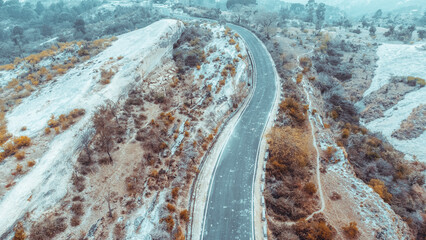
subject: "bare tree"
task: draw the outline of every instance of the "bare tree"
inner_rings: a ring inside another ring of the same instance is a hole
[[[81,140],[81,144],[79,148],[79,150],[83,150],[86,154],[88,158],[88,163],[90,164],[92,161],[91,156],[92,150],[90,149],[90,145],[93,132],[89,130],[90,131],[85,131],[82,135]]]
[[[111,163],[113,162],[113,160],[110,154],[113,146],[113,139],[114,127],[110,120],[113,116],[112,112],[106,107],[104,106],[100,108],[99,109],[97,113],[95,113],[93,121],[94,121],[94,125],[96,132],[96,140],[95,144],[101,149],[106,152],[108,156]]]
[[[106,107],[115,119],[118,126],[120,126],[117,114],[117,112],[119,109],[119,108],[118,104],[114,102],[111,100],[107,100],[107,102]]]
[[[267,13],[262,12],[257,15],[256,20],[255,20],[257,24],[259,24],[263,31],[266,35],[266,38],[269,39],[271,35],[275,34],[276,30],[275,24],[276,20],[278,17],[276,13]]]
[[[112,218],[113,217],[112,212],[113,209],[111,207],[111,194],[109,190],[108,189],[107,195],[105,197],[105,201],[107,202],[108,210],[108,217]]]

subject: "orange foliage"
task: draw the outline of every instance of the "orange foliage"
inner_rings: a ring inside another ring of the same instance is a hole
[[[378,179],[371,179],[368,185],[377,193],[379,194],[379,195],[385,202],[390,203],[390,202],[392,199],[392,194],[389,193],[385,185],[384,186],[384,182]]]
[[[303,74],[301,73],[300,72],[297,76],[296,81],[297,83],[301,83],[303,79]]]
[[[282,101],[280,105],[279,104],[281,110],[282,110],[292,118],[296,123],[301,124],[306,120],[306,115],[305,117],[303,106],[302,106],[293,98],[287,98],[283,101]]]
[[[268,171],[277,179],[282,179],[285,172],[294,170],[306,167],[309,163],[309,146],[310,144],[308,136],[302,129],[289,127],[279,128],[281,127],[274,127],[268,135],[268,141],[270,148],[270,161],[268,161],[268,167]],[[272,163],[272,166],[269,164]]]
[[[165,218],[162,218],[160,221],[160,223],[165,222],[167,227],[167,231],[169,232],[173,232],[172,231],[174,227],[174,221],[172,216],[170,215]]]
[[[186,222],[190,221],[189,220],[189,214],[188,210],[184,209],[186,210],[183,210],[181,211],[179,216],[181,217],[179,218]]]
[[[8,65],[4,65],[0,66],[0,71],[7,71],[14,70],[15,68],[14,64],[6,64]]]
[[[168,203],[167,206],[166,206],[169,212],[175,212],[176,211],[176,207],[172,204]]]
[[[33,160],[27,162],[28,167],[33,167],[35,165],[35,161]]]
[[[22,222],[18,222],[16,226],[15,226],[13,230],[15,231],[15,233],[13,239],[14,240],[25,240],[27,236],[24,229]]]
[[[172,197],[173,199],[177,199],[179,191],[179,187],[176,187],[172,189]]]
[[[185,240],[185,237],[180,226],[177,228],[177,230],[174,236],[174,240]]]
[[[29,137],[25,136],[19,136],[21,137],[14,138],[13,141],[16,147],[19,148],[29,146],[31,143],[31,139]]]
[[[7,86],[5,87],[9,89],[13,88],[19,84],[19,80],[17,79],[11,79],[13,80],[9,81]]]

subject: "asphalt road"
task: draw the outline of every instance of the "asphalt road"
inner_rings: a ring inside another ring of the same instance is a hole
[[[253,200],[253,188],[256,166],[257,154],[262,134],[274,101],[276,88],[274,67],[265,48],[263,48],[261,42],[249,31],[243,28],[233,25],[228,25],[235,31],[245,40],[256,64],[257,81],[253,96],[249,104],[236,125],[218,160],[217,167],[213,174],[209,187],[208,196],[208,200],[206,204],[202,234],[202,239],[222,240],[227,239],[239,239],[243,240],[254,239]]]

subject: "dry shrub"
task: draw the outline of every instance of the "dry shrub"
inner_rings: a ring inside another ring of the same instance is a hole
[[[36,162],[33,160],[29,161],[27,163],[28,168],[29,167],[33,167],[34,166]]]
[[[333,231],[332,227],[327,225],[327,223],[323,220],[319,220],[317,221],[313,221],[309,223],[305,222],[300,222],[295,225],[294,228],[296,232],[300,239],[313,240],[329,240],[333,239],[334,232]]]
[[[348,138],[350,136],[350,132],[349,129],[344,128],[342,131],[342,133],[341,137],[344,139]]]
[[[16,147],[19,148],[29,146],[31,143],[31,139],[29,137],[25,136],[19,136],[21,137],[14,138],[13,141]]]
[[[166,224],[166,228],[168,232],[172,232],[172,231],[174,227],[174,221],[172,215],[168,215],[167,217],[161,219],[160,222],[160,223],[165,222]]]
[[[49,119],[47,123],[50,128],[54,128],[58,126],[59,126],[60,122],[55,119],[54,115],[52,115],[50,121]]]
[[[78,174],[73,174],[72,179],[71,179],[73,184],[76,188],[78,192],[82,192],[85,188],[85,178],[82,176],[76,175]]]
[[[26,235],[22,222],[18,222],[16,226],[14,228],[15,233],[13,239],[14,240],[25,240],[27,236]]]
[[[60,233],[65,231],[67,227],[67,225],[65,222],[66,218],[64,217],[58,217],[54,219],[52,219],[46,218],[32,226],[31,231],[29,237],[33,240],[39,240],[54,239],[56,235]]]
[[[23,166],[21,164],[17,164],[15,171],[16,169],[16,173],[22,173]]]
[[[115,72],[110,69],[110,70],[101,69],[101,78],[100,82],[105,85],[110,83],[110,82],[112,78],[115,74]]]
[[[268,161],[268,173],[275,177],[277,179],[283,179],[283,175],[289,173],[296,173],[298,169],[304,168],[309,165],[309,147],[310,143],[307,134],[301,129],[289,127],[280,128],[278,127],[274,127],[268,137],[268,142],[270,146],[270,161]]]
[[[20,151],[16,153],[15,156],[17,160],[23,160],[25,157],[25,152],[24,151]]]
[[[176,233],[174,235],[174,240],[185,240],[185,237],[182,230],[180,226],[178,226],[177,229]]]
[[[331,159],[337,151],[337,149],[331,146],[328,146],[325,152],[325,155],[328,160],[332,160]]]
[[[299,73],[296,78],[296,82],[299,83],[301,83],[303,79],[303,73]]]
[[[84,208],[82,203],[73,203],[73,204],[70,209],[76,216],[80,216],[84,215]]]
[[[178,196],[179,191],[179,187],[176,187],[172,189],[172,198],[176,200]]]
[[[17,148],[16,147],[13,143],[9,142],[4,145],[3,146],[3,152],[0,153],[1,160],[5,159],[7,157],[16,153],[17,152]]]
[[[70,224],[72,227],[79,226],[81,222],[81,220],[79,216],[73,216],[70,221]]]
[[[8,64],[0,66],[0,71],[7,71],[14,70],[15,68],[14,64]]]
[[[341,195],[336,192],[332,192],[332,196],[331,194],[330,198],[332,201],[336,201],[341,199]]]
[[[351,239],[353,239],[357,237],[359,233],[358,227],[356,222],[351,222],[346,226],[342,227],[342,229],[347,237]]]
[[[304,191],[310,195],[312,195],[316,193],[317,191],[316,185],[313,183],[311,182],[307,182],[309,183],[305,184],[304,189]]]
[[[279,106],[281,110],[291,117],[293,123],[298,125],[302,125],[305,121],[306,120],[305,111],[302,105],[298,103],[296,99],[292,98],[287,98],[281,102]]]
[[[179,215],[180,219],[186,222],[190,221],[189,220],[189,211],[185,209],[181,211]]]
[[[377,193],[379,194],[379,195],[385,202],[390,203],[392,199],[392,194],[389,193],[386,186],[385,187],[384,182],[378,179],[371,179],[368,185]]]
[[[125,239],[125,232],[123,231],[125,227],[124,223],[117,223],[114,228],[114,233],[115,239]]]
[[[176,208],[173,204],[169,203],[168,203],[166,207],[167,208],[170,213],[171,211],[171,213],[176,211]]]

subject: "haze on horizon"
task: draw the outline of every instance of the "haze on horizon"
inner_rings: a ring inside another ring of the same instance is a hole
[[[390,11],[395,10],[400,8],[413,7],[418,7],[418,10],[425,10],[424,6],[425,2],[424,0],[315,0],[319,3],[324,3],[328,5],[337,7],[345,11],[351,15],[359,15],[374,12],[380,9],[386,11]],[[306,4],[309,0],[283,0],[286,2]]]

